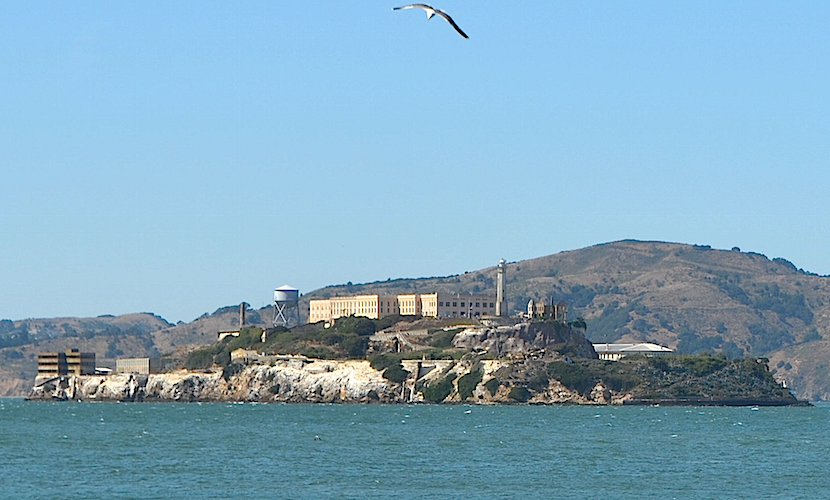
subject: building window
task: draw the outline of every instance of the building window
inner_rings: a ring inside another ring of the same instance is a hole
[[[476,308],[480,307],[480,303],[478,302],[476,302],[475,305]]]
[[[453,303],[453,307],[457,307],[457,302],[453,302],[452,305]]]

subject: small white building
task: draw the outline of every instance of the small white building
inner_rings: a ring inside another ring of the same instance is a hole
[[[241,332],[237,330],[235,331],[222,331],[217,333],[218,341],[220,341],[229,336],[238,337],[239,337],[240,333]]]
[[[663,356],[675,352],[670,348],[652,343],[628,344],[595,343],[593,346],[600,359],[607,360],[616,361],[628,355],[633,355],[637,354],[652,357]]]

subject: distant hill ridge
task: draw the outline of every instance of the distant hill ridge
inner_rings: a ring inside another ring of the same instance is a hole
[[[600,342],[629,341],[652,341],[688,352],[711,350],[734,356],[742,354],[761,355],[790,344],[820,339],[830,333],[830,279],[800,270],[783,258],[770,259],[760,254],[737,250],[715,250],[707,246],[625,240],[513,263],[507,267],[507,298],[512,312],[524,311],[529,300],[564,299],[570,306],[570,316],[586,318],[589,339]],[[495,293],[495,267],[454,276],[386,281],[356,285],[351,284],[327,287],[305,295],[304,299],[359,293],[405,293],[415,291],[434,291],[456,293]]]

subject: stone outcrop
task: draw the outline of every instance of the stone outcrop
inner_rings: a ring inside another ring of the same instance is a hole
[[[453,346],[481,351],[485,351],[490,355],[501,357],[507,355],[520,356],[537,353],[552,353],[556,352],[575,357],[593,359],[598,357],[591,343],[586,339],[584,330],[560,322],[534,322],[505,326],[483,327],[470,327],[457,334],[453,341]]]

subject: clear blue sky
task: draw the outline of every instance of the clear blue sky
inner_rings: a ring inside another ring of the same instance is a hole
[[[0,7],[0,318],[87,316],[147,311],[178,322],[245,300],[257,308],[270,302],[274,288],[288,283],[305,292],[330,284],[455,274],[495,265],[499,258],[515,261],[627,238],[742,248],[789,260],[808,271],[830,275],[830,1],[535,1],[511,3],[444,0],[434,5],[450,13],[471,38],[465,41],[438,17],[428,22],[422,10],[392,11],[398,0],[349,2],[63,2],[5,2]]]

